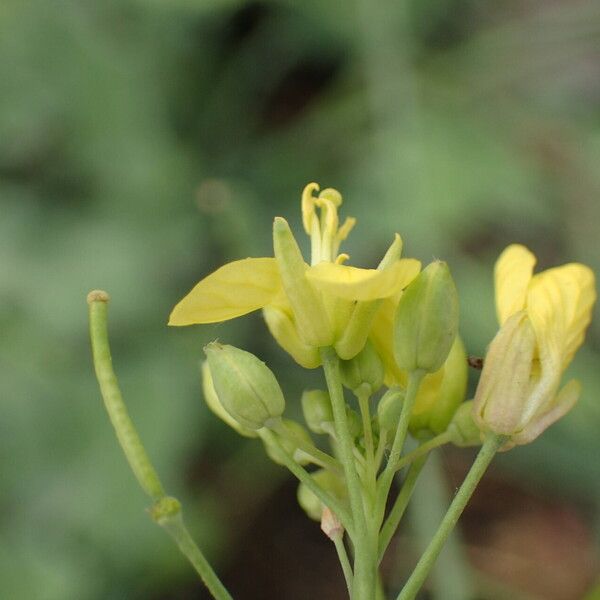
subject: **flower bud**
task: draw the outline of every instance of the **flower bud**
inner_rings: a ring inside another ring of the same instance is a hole
[[[473,399],[461,404],[456,411],[446,431],[450,437],[451,443],[460,447],[479,446],[482,442],[482,437],[481,432],[473,417]]]
[[[340,476],[324,469],[313,472],[311,476],[322,489],[329,492],[334,497],[343,503],[347,502],[347,495],[343,480]],[[310,489],[301,483],[298,488],[297,495],[298,503],[311,519],[317,521],[321,521],[324,507],[321,501],[314,494]]]
[[[274,222],[273,229],[274,251],[284,289],[294,312],[297,329],[304,342],[309,346],[320,347],[331,345],[333,341],[333,330],[318,292],[312,286],[305,275],[308,267],[304,261],[297,243],[286,220],[277,216]]]
[[[316,390],[307,390],[303,393],[301,401],[304,418],[308,427],[313,433],[320,434],[328,433],[333,430],[333,424],[334,420],[330,398],[328,393],[322,390],[314,389]]]
[[[304,441],[308,444],[313,444],[310,435],[302,425],[290,419],[282,419],[284,426],[292,432],[293,436],[283,436],[276,432],[272,433],[277,439],[281,447],[277,444],[272,442],[271,437],[263,437],[262,439],[266,453],[271,460],[277,464],[285,466],[285,461],[282,457],[282,448],[287,453],[300,465],[305,465],[309,463],[310,459],[303,451],[299,449],[297,444],[293,438],[298,438]]]
[[[409,427],[412,434],[423,431],[437,435],[445,431],[458,406],[465,398],[468,374],[468,367],[466,355],[461,339],[457,336],[446,361],[440,370],[425,377],[419,389],[411,417]]]
[[[291,355],[294,360],[303,367],[309,369],[317,368],[321,363],[318,348],[306,344],[301,338],[291,315],[275,306],[268,306],[263,309],[263,315],[268,328],[271,334],[282,348]]]
[[[274,375],[266,364],[250,353],[232,346],[213,342],[204,347],[217,396],[224,409],[242,426],[254,430],[261,429],[271,419],[280,417],[285,407],[285,403],[282,391]]]
[[[361,418],[357,412],[348,406],[347,405],[346,410],[348,425],[349,432],[352,439],[356,439],[360,437],[363,433],[362,422]]]
[[[533,361],[536,348],[536,336],[529,319],[524,311],[520,311],[508,319],[491,342],[484,364],[474,401],[474,417],[480,429],[503,435],[510,435],[519,432],[522,418],[527,409],[529,395],[532,391],[531,380]]]
[[[224,409],[220,402],[214,387],[208,361],[204,360],[201,367],[202,377],[202,385],[205,402],[211,411],[224,422],[243,436],[248,437],[256,437],[256,432],[241,425]]]
[[[423,370],[430,373],[434,372],[441,368],[449,353],[457,333],[458,325],[458,297],[456,288],[446,263],[437,261],[428,265],[406,289],[400,299],[396,311],[394,323],[394,356],[399,367],[407,371]]]
[[[385,431],[395,432],[397,428],[405,396],[405,390],[397,386],[394,386],[386,391],[379,401],[377,409],[377,418],[380,430]]]
[[[367,390],[370,396],[379,390],[383,384],[384,372],[383,364],[379,356],[375,350],[371,342],[369,340],[362,349],[353,359],[340,361],[340,373],[343,385],[349,389],[356,393],[361,386],[367,386]]]

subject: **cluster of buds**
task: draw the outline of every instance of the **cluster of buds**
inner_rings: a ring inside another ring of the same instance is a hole
[[[311,258],[307,263],[286,220],[277,216],[273,226],[274,257],[242,259],[225,265],[198,283],[170,314],[171,326],[223,321],[261,309],[268,328],[277,342],[301,366],[312,369],[322,365],[322,348],[333,348],[338,356],[341,381],[356,398],[377,404],[371,419],[359,414],[348,399],[345,414],[356,453],[364,456],[369,442],[382,458],[390,448],[401,417],[410,377],[418,372],[420,385],[410,411],[409,432],[419,440],[441,436],[458,446],[478,445],[490,434],[506,436],[505,449],[531,441],[572,407],[580,391],[574,380],[560,390],[561,377],[584,338],[595,297],[593,272],[581,264],[570,264],[533,276],[534,256],[522,246],[509,246],[496,265],[496,293],[500,330],[491,343],[474,399],[466,401],[468,366],[464,345],[458,333],[459,317],[458,294],[447,264],[436,260],[422,269],[419,260],[402,258],[402,240],[398,233],[376,270],[347,266],[348,255],[338,251],[356,222],[349,217],[341,225],[337,214],[343,198],[337,191],[308,184],[302,195],[303,227],[310,238]],[[339,433],[328,391],[305,390],[301,402],[305,425],[282,418],[285,407],[284,395],[274,374],[260,359],[243,350],[213,342],[205,348],[207,359],[203,366],[204,396],[212,411],[243,436],[262,437],[269,457],[281,464],[290,458],[302,466],[312,462],[319,468],[310,475],[316,484],[343,504],[349,502],[344,473],[334,457],[328,462],[311,435],[328,437],[336,457]],[[303,482],[297,499],[310,517],[321,521],[325,505]]]

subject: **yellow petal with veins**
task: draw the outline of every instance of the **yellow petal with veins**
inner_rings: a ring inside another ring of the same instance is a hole
[[[418,274],[420,270],[420,261],[413,259],[401,259],[384,270],[368,269],[363,269],[339,264],[323,262],[310,268],[307,272],[307,276],[315,287],[326,293],[349,300],[367,301],[391,296],[409,284]]]
[[[501,326],[511,316],[524,308],[527,296],[527,291],[536,261],[535,257],[525,246],[518,244],[512,244],[505,249],[497,260],[495,267],[495,280],[496,306],[498,318]]]
[[[596,296],[594,273],[586,266],[576,262],[547,270],[533,277],[530,284],[527,300],[527,310],[538,339],[541,357],[545,353],[557,353],[561,356],[562,370],[566,369],[578,348],[582,345],[586,330],[591,320],[592,311]]]
[[[179,326],[195,324],[220,322],[238,317],[263,307],[272,302],[281,288],[281,281],[276,260],[272,258],[248,258],[226,264],[199,282],[175,307],[170,316],[169,325]]]

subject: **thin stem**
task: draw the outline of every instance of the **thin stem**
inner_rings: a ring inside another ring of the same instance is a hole
[[[343,534],[332,537],[336,549],[339,561],[341,565],[349,595],[349,597],[352,597],[353,581],[353,574],[352,569],[343,539]]]
[[[381,561],[393,536],[396,531],[411,498],[418,478],[427,459],[427,454],[417,459],[412,465],[403,483],[400,491],[388,516],[380,532],[379,539],[378,560]]]
[[[280,419],[273,421],[271,429],[275,431],[280,435],[292,441],[299,449],[310,457],[312,461],[319,465],[332,471],[341,474],[342,470],[340,463],[331,456],[305,440],[289,427]]]
[[[166,519],[161,520],[159,523],[175,541],[183,555],[187,558],[200,576],[214,598],[218,600],[232,600],[232,597],[225,588],[212,569],[204,555],[194,541],[184,523],[181,512]]]
[[[95,369],[105,407],[127,460],[142,488],[155,502],[151,512],[154,520],[166,530],[174,538],[180,549],[197,572],[215,600],[232,600],[231,596],[191,537],[182,519],[180,503],[174,498],[167,496],[158,475],[147,454],[125,406],[115,373],[113,369],[107,330],[107,305],[110,298],[106,292],[92,291],[88,296],[91,344]]]
[[[450,434],[444,432],[419,446],[414,450],[408,453],[401,458],[397,464],[396,471],[399,471],[407,465],[412,463],[419,458],[429,453],[430,451],[443,445],[450,442]]]
[[[437,531],[431,541],[399,595],[396,600],[413,600],[427,577],[447,539],[454,527],[478,484],[499,448],[506,442],[505,436],[490,435],[486,439],[477,456],[470,470],[454,498]]]
[[[316,496],[325,505],[337,516],[344,527],[350,533],[354,531],[353,520],[345,507],[333,496],[317,484],[313,478],[302,466],[297,463],[289,453],[284,448],[275,434],[268,429],[264,428],[258,431],[259,435],[273,445],[277,447],[280,452],[280,456],[288,470]]]
[[[376,517],[382,522],[385,509],[385,505],[397,467],[408,430],[409,420],[421,382],[425,374],[423,370],[417,370],[410,373],[409,376],[407,389],[391,451],[388,461],[378,481],[378,493],[376,507]]]
[[[385,430],[381,430],[379,436],[379,440],[375,455],[374,466],[375,472],[378,471],[382,461],[386,446],[388,432]]]
[[[374,457],[375,453],[372,428],[370,414],[369,402],[370,396],[369,391],[362,388],[357,391],[357,396],[362,420],[363,430],[366,452],[366,461],[371,470],[374,468]]]
[[[371,542],[364,509],[361,486],[353,455],[353,444],[349,429],[345,404],[339,369],[339,360],[333,348],[326,347],[320,349],[322,361],[333,410],[340,456],[344,469],[355,529],[355,534],[351,537],[354,544],[355,557],[354,568],[353,600],[372,600],[374,595],[376,566],[372,556],[375,550]]]

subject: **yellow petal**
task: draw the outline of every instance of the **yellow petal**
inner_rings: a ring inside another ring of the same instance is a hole
[[[594,275],[591,269],[581,264],[573,263],[547,270],[533,277],[530,286],[527,302],[527,310],[537,335],[541,355],[543,351],[559,354],[563,371],[568,366],[577,350],[583,342],[586,330],[591,320],[592,309],[596,298]]]
[[[332,263],[323,262],[310,268],[307,272],[307,276],[315,287],[326,293],[349,300],[367,301],[391,296],[409,284],[420,271],[420,262],[414,259],[401,259],[384,270],[364,269]]]
[[[512,244],[502,252],[495,265],[495,287],[497,315],[501,326],[511,316],[525,307],[528,286],[530,282],[536,261],[535,256],[524,246],[517,244]]]
[[[384,365],[385,374],[384,383],[389,387],[393,385],[405,385],[407,377],[405,372],[400,369],[396,363],[393,352],[393,341],[392,336],[394,316],[396,304],[392,299],[388,298],[383,300],[379,309],[372,323],[370,335],[371,340]]]
[[[204,323],[213,323],[231,319],[261,308],[270,303],[280,290],[281,284],[278,267],[275,258],[248,258],[226,264],[199,282],[175,307],[170,315],[169,324],[177,326]]]

